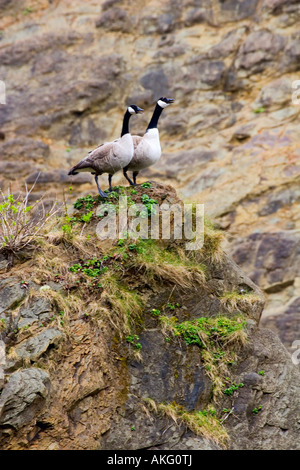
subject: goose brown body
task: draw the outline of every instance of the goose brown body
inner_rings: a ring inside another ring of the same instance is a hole
[[[129,163],[133,156],[134,152],[133,140],[131,134],[128,133],[115,141],[103,144],[92,151],[76,165],[68,173],[74,175],[80,172],[90,172],[93,174],[100,175],[104,173],[108,173],[112,175],[123,168]]]
[[[68,173],[68,175],[75,175],[81,172],[89,172],[95,175],[95,179],[100,197],[108,197],[101,189],[98,180],[98,176],[108,172],[109,190],[112,191],[112,176],[118,171],[128,165],[133,156],[134,152],[133,140],[129,130],[129,120],[132,114],[138,114],[143,112],[144,110],[135,105],[131,105],[127,109],[124,115],[121,137],[111,142],[107,142],[99,146],[91,152],[71,169]]]

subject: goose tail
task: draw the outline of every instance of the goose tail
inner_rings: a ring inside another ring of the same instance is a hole
[[[68,173],[68,175],[75,175],[79,173],[76,171],[76,166],[72,168]]]
[[[91,170],[89,162],[87,160],[89,156],[89,154],[85,157],[85,158],[75,165],[68,173],[68,175],[75,175],[82,171],[87,171]],[[92,152],[88,152],[90,153]]]

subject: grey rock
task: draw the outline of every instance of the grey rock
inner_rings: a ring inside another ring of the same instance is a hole
[[[295,230],[272,233],[255,233],[245,239],[236,241],[232,250],[232,255],[235,261],[248,272],[252,280],[260,285],[268,295],[275,297],[277,307],[275,312],[271,302],[261,320],[261,325],[271,329],[277,333],[283,343],[290,351],[294,341],[299,339],[300,335],[299,322],[299,296],[297,288],[294,284],[296,279],[300,277],[300,232]],[[297,191],[285,190],[271,195],[263,210],[262,215],[273,213],[285,206],[289,207],[292,201],[297,200]],[[278,305],[279,296],[283,297]]]
[[[191,149],[189,150],[184,150],[180,152],[172,153],[165,153],[163,159],[157,166],[157,170],[164,173],[167,177],[177,177],[179,172],[184,170],[188,171],[192,165],[195,170],[198,169],[202,171],[206,168],[207,164],[212,161],[217,160],[222,154],[209,150],[203,150]],[[168,129],[168,126],[165,127]]]
[[[168,96],[169,86],[167,77],[164,72],[162,68],[157,68],[147,73],[141,77],[140,82],[143,87],[147,90],[152,90],[152,96],[155,100],[162,96]]]
[[[0,400],[0,429],[7,426],[12,427],[17,430],[29,423],[43,408],[50,389],[50,379],[48,373],[42,369],[34,368],[19,370],[12,374],[1,395]]]
[[[96,28],[102,28],[107,30],[114,31],[128,32],[132,29],[133,25],[131,19],[124,10],[118,7],[113,7],[106,10],[96,21]]]
[[[10,277],[10,278],[0,280],[0,311],[2,314],[2,311],[15,308],[22,300],[26,297],[27,293],[26,289],[22,288],[22,284],[20,282],[17,278]]]
[[[300,297],[294,296],[296,297],[292,297],[290,301],[283,305],[279,312],[272,315],[272,312],[262,318],[261,322],[261,326],[270,329],[276,333],[289,352],[292,354],[295,350],[295,342],[299,341],[300,335],[299,315],[300,307]]]
[[[297,4],[299,0],[264,0],[262,6],[265,9],[270,11],[275,14],[278,14],[283,12],[284,11],[293,4]]]
[[[33,139],[20,137],[20,138],[11,139],[0,144],[0,152],[2,157],[7,159],[12,158],[15,165],[15,160],[17,155],[18,159],[23,157],[28,160],[44,160],[48,158],[50,153],[48,145],[43,142],[39,141]]]
[[[12,0],[0,0],[0,7],[4,9],[5,8],[11,4],[12,2]]]
[[[235,131],[233,135],[236,139],[241,141],[246,139],[252,137],[255,132],[255,126],[252,124],[246,124],[240,127],[236,130]]]
[[[215,169],[208,169],[203,171],[199,177],[194,179],[192,182],[187,184],[186,189],[186,193],[191,195],[197,193],[206,189],[214,185],[216,180],[225,172],[222,168],[217,168]]]
[[[220,12],[218,16],[219,21],[223,22],[227,22],[238,21],[249,17],[254,15],[258,4],[258,0],[232,0],[224,1],[220,0],[219,2],[220,8]]]
[[[285,53],[281,63],[280,68],[282,72],[291,72],[299,70],[300,48],[300,41],[298,37],[297,39],[289,43],[285,50]]]
[[[242,241],[236,244],[232,252],[233,259],[248,272],[255,283],[266,289],[270,290],[273,285],[286,282],[293,279],[299,275],[299,268],[300,264],[296,260],[300,259],[300,237],[298,231],[292,232],[260,233],[251,234],[246,241]]]
[[[146,405],[140,403],[134,395],[129,395],[124,416],[119,416],[119,422],[110,432],[105,435],[101,441],[101,450],[122,450],[125,448],[128,450],[137,450],[146,448],[153,451],[159,449],[164,449],[168,450],[175,449],[185,450],[190,449],[204,450],[219,449],[214,443],[209,440],[186,431],[185,426],[175,422],[165,417],[156,417],[155,419],[150,414],[145,412]],[[132,423],[134,423],[134,431],[132,431]]]
[[[179,348],[178,344],[166,344],[165,338],[158,329],[148,329],[140,335],[140,340],[142,344],[144,364],[133,361],[130,366],[131,379],[132,383],[130,392],[137,396],[150,397],[158,403],[165,402],[170,403],[174,402],[181,403],[186,409],[191,410],[204,406],[209,402],[211,390],[211,382],[203,370],[199,358],[199,351],[197,347],[190,348],[183,344]],[[189,381],[189,376],[193,376],[193,380]],[[155,342],[156,347],[152,348]]]
[[[32,171],[36,168],[31,165],[31,164],[27,162],[17,161],[8,160],[4,160],[0,162],[0,170],[1,174],[8,178],[12,180],[15,180],[20,178],[20,176],[24,176],[29,172],[27,171]]]
[[[12,44],[5,45],[1,50],[0,55],[0,64],[5,65],[20,66],[26,64],[36,57],[36,53],[45,51],[48,49],[55,47],[70,46],[81,40],[82,36],[78,32],[72,31],[65,34],[46,33],[42,35],[31,37],[29,39],[17,41]]]
[[[218,449],[217,445],[209,440],[185,430],[180,422],[176,425],[171,419],[144,411],[146,406],[143,398],[150,398],[157,403],[169,403],[176,402],[188,410],[201,410],[207,407],[211,399],[211,381],[204,371],[199,348],[195,346],[187,346],[184,341],[178,341],[166,342],[160,327],[157,329],[157,320],[147,316],[145,320],[145,328],[139,335],[139,340],[142,345],[141,351],[143,360],[140,362],[133,359],[129,361],[128,370],[130,380],[127,400],[123,408],[114,416],[112,425],[109,432],[104,435],[101,441],[101,449],[108,449],[112,450],[125,449],[135,450],[143,448],[156,449]],[[218,299],[213,300],[206,292],[199,289],[187,292],[177,289],[176,300],[186,308],[176,312],[177,321],[192,320],[199,317],[201,311],[208,316],[213,316],[220,311],[220,304]],[[211,272],[211,290],[216,291],[215,282],[219,285],[220,291],[227,291],[230,284],[230,289],[238,289],[242,287],[250,291],[254,290],[260,297],[260,292],[252,282],[246,277],[236,265],[226,257],[222,266]],[[258,302],[250,308],[248,314],[253,318],[254,326],[249,322],[249,332],[256,330],[256,326],[262,310],[263,302]],[[165,289],[151,297],[151,305],[164,305],[170,297],[170,291]],[[131,429],[133,422],[135,427],[134,433]],[[249,375],[248,382],[252,381]],[[259,383],[260,376],[257,373]]]
[[[255,109],[261,106],[264,107],[269,107],[274,106],[281,107],[284,105],[291,103],[291,81],[284,77],[274,81],[263,87],[253,105],[254,110]]]
[[[20,328],[31,324],[36,321],[42,321],[49,318],[53,315],[53,311],[51,303],[47,299],[39,298],[31,298],[28,303],[24,303],[20,308],[19,314],[20,318],[18,325]]]
[[[30,175],[26,180],[27,183],[32,184],[36,181],[38,185],[39,184],[51,183],[80,184],[91,183],[92,179],[89,173],[81,173],[75,177],[68,176],[68,172],[63,170],[54,170],[50,172],[36,172]]]
[[[300,399],[297,391],[300,385],[300,379],[299,368],[292,363],[290,356],[276,335],[268,329],[260,329],[254,334],[247,350],[247,358],[240,362],[235,382],[244,383],[244,387],[239,389],[235,397],[226,399],[225,404],[227,408],[234,406],[234,413],[226,421],[226,427],[231,437],[231,449],[272,450],[299,449],[299,442],[298,438],[300,414]],[[256,373],[263,369],[266,374],[262,377]],[[256,413],[252,411],[262,405],[261,410]],[[254,372],[249,374],[249,370]]]
[[[228,57],[228,56],[236,51],[247,28],[243,27],[236,30],[231,31],[223,38],[221,42],[211,48],[207,54],[208,58],[212,59],[216,59]]]
[[[195,24],[203,23],[214,24],[213,16],[212,5],[210,0],[207,0],[202,2],[203,6],[199,8],[192,7],[187,9],[184,14],[183,20],[185,26],[191,26]]]
[[[200,84],[204,84],[204,88],[213,88],[218,86],[221,84],[224,77],[226,68],[224,63],[221,61],[207,60],[203,60],[196,64],[188,68],[191,79],[195,78],[198,87],[202,88]]]
[[[284,49],[285,44],[285,40],[282,36],[274,34],[267,30],[259,30],[261,31],[256,31],[249,34],[241,46],[236,60],[235,61],[235,67],[238,69],[242,69],[256,73],[263,71],[267,67],[269,67],[271,63],[275,63],[277,54]]]
[[[60,330],[53,328],[48,328],[40,333],[24,341],[20,344],[15,347],[15,352],[18,357],[19,358],[11,360],[9,357],[7,359],[6,370],[16,369],[14,368],[21,366],[24,360],[29,360],[32,362],[34,362],[40,357],[52,346],[56,345],[63,339],[64,335]]]
[[[0,271],[5,270],[9,263],[8,259],[7,258],[7,257],[2,254],[0,254]]]

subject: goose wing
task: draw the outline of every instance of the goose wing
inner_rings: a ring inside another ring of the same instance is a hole
[[[99,173],[103,171],[110,154],[113,150],[113,145],[112,141],[107,143],[103,144],[92,151],[88,153],[89,154],[70,170],[68,174],[71,175],[77,174],[77,172],[88,171]]]

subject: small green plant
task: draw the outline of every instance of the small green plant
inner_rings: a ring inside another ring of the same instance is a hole
[[[28,14],[33,12],[34,11],[32,7],[29,6],[25,8],[24,12],[23,12],[25,16],[28,15]]]
[[[69,224],[64,224],[63,226],[62,224],[62,228],[61,226],[63,232],[67,235],[69,236],[70,235],[72,230],[72,226]]]
[[[147,194],[143,194],[141,198],[142,202],[145,206],[147,210],[147,213],[144,214],[142,211],[140,214],[140,216],[151,216],[151,214],[156,214],[156,210],[155,205],[159,204],[158,203],[155,199],[151,199]]]
[[[262,106],[258,108],[253,111],[255,114],[264,113],[266,111],[264,107]]]
[[[178,303],[175,304],[169,303],[165,306],[171,310],[175,310],[175,309],[180,307],[180,304]]]
[[[159,316],[161,315],[161,311],[157,309],[152,309],[151,312],[151,314],[155,316]]]
[[[133,426],[135,425],[131,426],[131,431],[135,431],[135,426]]]
[[[223,407],[223,412],[227,414],[228,413],[232,414],[233,410],[232,409],[224,408]]]
[[[142,349],[142,346],[140,342],[139,343],[139,339],[138,335],[134,334],[135,335],[129,335],[126,337],[126,341],[134,346],[135,349],[138,350]]]
[[[131,196],[132,195],[136,195],[138,193],[137,190],[133,189],[131,190],[130,191]]]
[[[93,215],[93,211],[91,211],[86,214],[82,215],[80,220],[85,223],[89,223]]]
[[[262,409],[263,408],[261,404],[259,407],[255,407],[252,411],[253,414],[258,414]]]
[[[259,375],[264,376],[265,375],[265,371],[263,370],[262,370],[258,372]]]
[[[81,272],[88,276],[92,278],[96,278],[101,275],[108,271],[108,267],[107,266],[103,266],[103,261],[102,259],[92,258],[94,259],[87,260],[81,263],[77,263],[75,264],[69,268],[70,272],[77,273]]]
[[[112,191],[110,192],[108,197],[111,199],[119,197],[118,196],[118,192],[116,191]]]
[[[136,249],[137,245],[135,244],[129,244],[128,247],[130,251],[134,251]]]
[[[224,390],[223,391],[224,394],[228,396],[230,396],[240,388],[244,387],[244,384],[242,383],[237,384],[233,383],[230,387]]]
[[[82,209],[83,208],[87,210],[88,211],[92,209],[94,205],[95,201],[94,198],[90,195],[88,195],[88,196],[80,198],[74,203],[74,208],[78,210]]]
[[[151,188],[152,186],[150,182],[145,182],[141,184],[141,187],[144,188]]]

